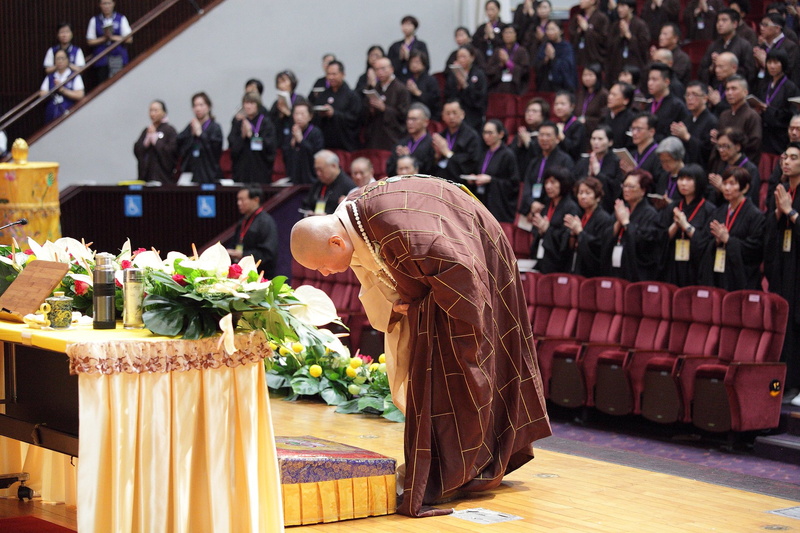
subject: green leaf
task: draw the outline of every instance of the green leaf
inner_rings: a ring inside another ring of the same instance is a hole
[[[371,396],[363,396],[358,399],[359,410],[372,409],[379,412],[384,412],[384,404],[383,399],[378,398]]]
[[[401,411],[397,407],[392,404],[391,406],[386,408],[383,413],[382,416],[387,419],[394,422],[398,422],[402,423],[405,422],[405,417]]]
[[[320,393],[319,381],[314,378],[303,376],[293,377],[291,381],[292,390],[297,394],[302,395],[315,395]]]
[[[340,405],[347,401],[347,395],[339,391],[332,387],[321,390],[320,395],[325,402],[329,405]]]
[[[336,408],[335,413],[354,414],[360,412],[358,405],[359,399],[353,399],[342,403]]]
[[[286,376],[280,375],[274,372],[275,371],[271,371],[266,374],[267,384],[270,389],[277,390],[290,387],[291,385],[289,381]]]

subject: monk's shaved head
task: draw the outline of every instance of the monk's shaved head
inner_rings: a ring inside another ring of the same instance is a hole
[[[291,252],[295,260],[306,268],[319,271],[325,275],[344,271],[348,268],[353,251],[353,245],[345,228],[335,215],[327,215],[323,216],[312,216],[301,220],[292,228],[290,244]]]

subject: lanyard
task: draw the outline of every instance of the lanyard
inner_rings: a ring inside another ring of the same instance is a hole
[[[481,174],[486,174],[486,172],[487,168],[493,157],[496,152],[496,150],[489,150],[486,154],[483,163],[481,171]]]
[[[408,147],[410,153],[414,153],[417,148],[424,138],[427,137],[427,133],[423,133],[423,135],[416,141],[410,140],[407,144],[407,149]],[[448,141],[448,145],[452,151],[452,147],[449,145]]]
[[[594,209],[586,212],[582,215],[581,219],[581,223],[583,228],[585,229],[589,221],[593,215],[596,209]]]
[[[747,200],[743,198],[739,205],[733,213],[729,208],[726,217],[725,225],[727,230],[730,231],[735,222],[742,207]]]
[[[687,221],[691,223],[691,222],[695,217],[699,211],[706,201],[704,197],[701,200],[695,208],[694,210],[688,218]],[[684,202],[682,199],[679,205],[679,211],[683,211]]]
[[[666,188],[667,196],[671,198],[674,194],[677,186],[677,177],[675,176],[671,176],[668,181],[667,190]]]
[[[746,155],[743,159],[737,166],[741,168],[742,167],[749,162],[749,159]]]
[[[537,183],[541,183],[544,170],[547,159],[547,157],[543,156],[539,169],[537,180]]]
[[[209,119],[203,123],[202,127],[202,131],[205,132],[207,130],[211,123],[211,119]]]
[[[647,159],[654,150],[658,147],[658,143],[655,143],[640,157],[637,151],[636,158],[637,164],[635,168],[640,168],[641,166]]]
[[[656,114],[660,108],[663,103],[664,99],[665,98],[661,97],[663,98],[657,101],[654,100],[651,104],[651,114]]]
[[[253,132],[256,137],[258,136],[258,133],[260,129],[264,116],[263,114],[259,114],[258,120],[256,124],[254,125],[252,121],[248,120],[253,128]]]
[[[585,99],[582,106],[582,115],[586,115],[587,110],[588,106],[594,98],[596,94],[596,92],[591,92]]]
[[[566,123],[563,131],[566,132],[569,128],[577,119],[577,117],[573,115]]]
[[[303,140],[305,141],[310,133],[314,127],[312,124],[309,124],[309,125],[306,129],[303,135]]]
[[[448,147],[452,152],[455,145],[460,129],[453,134],[452,138],[451,140],[451,136],[450,131],[446,132],[446,138],[448,145]]]
[[[782,86],[785,82],[787,78],[785,74],[784,75],[780,82],[775,87],[774,82],[769,85],[766,92],[766,104],[769,106],[774,99],[777,93]]]
[[[239,236],[239,243],[242,243],[244,237],[248,231],[257,216],[264,210],[264,206],[261,206],[248,218],[246,222],[242,224]]]
[[[552,217],[557,206],[558,202],[556,201],[551,201],[548,206],[546,218],[550,221],[552,221]]]

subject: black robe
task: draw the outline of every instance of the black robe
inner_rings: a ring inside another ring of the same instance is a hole
[[[588,19],[589,26],[585,32],[579,26],[577,17],[572,17],[569,26],[569,33],[572,45],[575,52],[576,66],[585,66],[595,62],[603,66],[606,62],[607,52],[607,45],[609,26],[609,19],[600,9],[596,9]]]
[[[365,141],[364,147],[368,149],[375,149],[390,150],[406,132],[405,125],[406,117],[410,103],[410,94],[405,85],[395,78],[389,83],[384,91],[380,83],[374,87],[368,87],[368,90],[373,90],[377,92],[377,97],[383,101],[385,109],[381,111],[371,106],[369,101],[372,96],[362,95],[362,104],[363,132]]]
[[[304,134],[304,138],[300,143],[293,147],[291,145],[291,136],[285,138],[282,149],[287,176],[291,178],[292,183],[296,185],[307,184],[313,183],[317,181],[316,173],[314,169],[314,155],[324,148],[324,138],[321,130],[312,124],[309,124]]]
[[[501,63],[498,53],[493,54],[489,59],[485,70],[487,78],[487,86],[489,92],[499,92],[517,94],[524,94],[528,88],[528,81],[530,73],[530,57],[527,50],[519,44],[515,44],[510,50],[506,49],[510,59],[513,64],[513,69],[509,70],[506,63]],[[511,78],[504,81],[504,75]]]
[[[560,166],[570,170],[574,167],[574,161],[563,151],[558,147],[547,157],[541,155],[532,160],[525,171],[523,178],[524,182],[520,202],[519,212],[526,216],[530,211],[531,204],[536,200],[542,202],[546,196],[544,192],[544,176],[547,170],[553,167]]]
[[[144,142],[147,134],[147,129],[144,130],[134,145],[134,151],[138,164],[138,179],[145,181],[158,181],[164,183],[170,183],[175,181],[174,175],[177,158],[177,131],[170,124],[162,123],[157,128],[158,138],[155,144],[145,146]]]
[[[730,52],[737,56],[739,63],[737,73],[743,76],[746,80],[750,80],[755,73],[755,66],[753,54],[753,47],[748,41],[736,35],[726,44],[720,36],[710,44],[701,60],[698,70],[698,76],[701,81],[708,84],[712,84],[716,77],[714,73],[712,58],[712,54],[718,54],[724,52]]]
[[[713,146],[711,142],[710,131],[717,128],[718,118],[712,113],[708,109],[704,109],[696,118],[691,114],[684,123],[686,126],[690,136],[688,141],[683,142],[686,152],[685,163],[695,163],[705,167],[708,163]]]
[[[390,177],[397,174],[397,161],[399,158],[396,152],[397,146],[404,146],[413,151],[410,154],[416,159],[419,164],[419,174],[436,175],[435,153],[433,147],[431,134],[425,133],[416,146],[413,140],[410,136],[403,137],[391,151],[392,153],[386,164],[386,174]]]
[[[571,115],[563,124],[564,139],[560,141],[559,148],[565,152],[575,161],[579,160],[587,135],[587,131],[585,126],[575,115]]]
[[[675,201],[660,212],[663,239],[665,248],[663,254],[663,280],[681,287],[698,284],[698,276],[705,244],[704,234],[716,207],[709,201],[704,198],[697,198],[690,204],[686,204],[680,196]],[[693,237],[686,236],[679,226],[675,237],[669,238],[668,229],[674,221],[673,207],[681,209],[686,215],[688,222],[696,229]],[[675,261],[676,240],[681,238],[690,240],[689,261]]]
[[[631,150],[631,154],[637,163],[637,168],[647,171],[652,175],[654,182],[655,190],[663,190],[665,187],[665,182],[668,176],[662,167],[659,159],[656,153],[657,149],[657,143],[653,142],[640,151],[635,148]]]
[[[540,243],[543,250],[543,257],[536,262],[536,270],[542,273],[570,272],[572,256],[569,252],[570,236],[570,230],[564,226],[564,218],[565,214],[580,215],[580,209],[570,194],[561,198],[550,217],[550,224],[546,232],[541,236],[535,226],[533,231],[534,237],[531,249],[531,257],[536,257]],[[548,197],[541,213],[542,217],[547,214],[551,201]]]
[[[455,97],[459,102],[466,115],[465,122],[475,129],[480,129],[483,124],[488,103],[487,82],[486,75],[482,69],[473,64],[473,65],[466,77],[467,83],[465,88],[459,89],[456,78],[452,71],[448,68],[445,90],[445,101]]]
[[[232,163],[233,177],[235,181],[245,183],[256,183],[267,184],[271,183],[276,150],[276,137],[273,123],[267,116],[262,114],[256,117],[251,123],[253,130],[253,137],[261,137],[261,150],[253,150],[252,138],[243,138],[241,134],[242,121],[235,118],[232,121],[231,130],[228,139]]]
[[[489,161],[484,171],[483,165],[486,161],[488,150],[485,151],[479,161],[479,168],[477,174],[485,173],[491,176],[492,180],[486,185],[477,187],[471,185],[470,187],[476,195],[498,221],[511,223],[515,221],[516,205],[519,193],[519,187],[520,179],[515,157],[512,150],[502,143]]]
[[[401,59],[400,54],[401,48],[406,44],[404,39],[392,44],[387,52],[387,56],[392,63],[395,76],[403,82],[412,75],[408,69],[408,61]],[[409,53],[417,50],[423,52],[430,58],[426,43],[415,37],[412,41]]]
[[[266,279],[272,279],[275,274],[278,252],[278,228],[273,218],[267,211],[261,210],[250,222],[250,217],[246,217],[239,222],[234,233],[234,246],[239,245],[243,246],[243,258],[251,254],[256,262],[260,261],[259,271],[263,272]],[[246,231],[242,239],[241,230],[246,227]]]
[[[627,229],[615,234],[613,221],[606,235],[606,245],[604,251],[605,262],[609,266],[611,275],[625,279],[632,282],[654,280],[658,280],[661,262],[661,243],[659,237],[659,217],[658,213],[645,197],[631,214]],[[615,269],[612,264],[612,255],[615,247],[618,243],[623,246],[620,267]]]
[[[477,132],[464,121],[455,134],[450,136],[451,140],[455,137],[452,149],[453,155],[448,159],[441,158],[435,168],[435,175],[459,183],[465,183],[459,176],[467,174],[473,174],[479,171],[482,142]],[[441,136],[447,138],[448,132],[444,131]]]
[[[361,98],[344,82],[337,92],[327,88],[317,96],[315,105],[331,105],[335,111],[332,117],[325,117],[315,114],[314,124],[321,129],[325,140],[325,148],[332,149],[341,149],[349,151],[354,151],[359,148],[358,137],[358,128],[361,109]]]
[[[332,214],[336,209],[340,202],[340,198],[345,197],[356,187],[355,184],[349,176],[342,171],[339,174],[331,184],[325,186],[322,182],[318,181],[313,184],[308,194],[301,203],[301,208],[310,211],[314,212],[318,202],[325,202],[325,213]]]
[[[624,176],[619,164],[619,159],[613,152],[608,151],[600,163],[600,172],[595,176],[603,185],[603,192],[604,194],[599,207],[603,210],[610,214],[613,213],[615,200],[621,197],[622,187]],[[573,170],[573,176],[576,182],[581,179],[589,176],[589,165],[590,159],[587,157],[582,157],[576,164]]]
[[[789,122],[794,114],[794,106],[787,98],[800,96],[800,91],[795,83],[785,75],[773,88],[771,79],[761,80],[758,89],[757,96],[766,103],[768,98],[770,99],[768,106],[761,114],[763,133],[761,151],[776,154],[783,154],[789,142],[788,131]],[[796,68],[800,71],[800,65]]]
[[[671,135],[670,127],[673,122],[682,122],[686,123],[690,118],[690,114],[683,101],[672,93],[664,97],[660,106],[654,101],[644,109],[656,117],[656,132],[655,137],[656,141],[661,141],[662,139]]]
[[[182,161],[181,172],[191,172],[193,176],[192,181],[196,183],[214,183],[223,177],[219,162],[222,151],[223,136],[222,129],[212,118],[199,137],[194,137],[191,124],[178,135],[178,152]]]
[[[613,217],[598,206],[577,237],[571,237],[570,241],[574,249],[571,272],[586,277],[594,277],[606,275],[610,266],[603,254],[608,232],[614,221]]]
[[[746,199],[729,232],[729,240],[725,247],[725,273],[717,273],[713,271],[717,247],[715,239],[706,227],[706,241],[704,245],[698,281],[703,285],[711,285],[730,291],[746,289],[753,290],[761,290],[761,277],[760,268],[763,257],[764,241],[765,217],[750,200]],[[725,225],[729,206],[726,202],[715,210],[711,218]]]
[[[441,101],[442,97],[438,82],[435,78],[426,72],[424,72],[417,77],[409,76],[409,79],[413,79],[418,88],[422,93],[418,96],[411,94],[411,104],[416,103],[421,103],[427,106],[430,111],[432,120],[438,118],[441,112]]]
[[[628,134],[631,124],[636,114],[632,109],[627,108],[612,117],[610,109],[606,108],[601,116],[600,124],[606,124],[612,129],[613,135],[613,148],[622,148],[631,146],[632,143],[631,138]]]

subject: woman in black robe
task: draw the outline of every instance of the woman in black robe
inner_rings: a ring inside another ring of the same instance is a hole
[[[619,158],[612,152],[613,134],[609,125],[600,125],[591,132],[590,143],[591,151],[588,157],[581,157],[573,169],[573,177],[577,180],[587,177],[595,177],[601,182],[603,189],[601,208],[608,213],[614,212],[614,201],[621,196],[623,174],[619,164]]]
[[[530,217],[533,227],[534,238],[531,250],[531,256],[537,259],[536,270],[543,273],[566,272],[570,270],[572,257],[569,252],[570,234],[570,229],[565,226],[563,218],[567,215],[578,215],[580,211],[577,204],[571,195],[572,180],[569,170],[562,167],[553,167],[545,172],[544,186],[545,196],[543,203],[536,201],[532,209],[533,213]]]
[[[178,136],[179,155],[182,161],[181,166],[181,172],[192,172],[192,181],[196,183],[214,183],[223,177],[219,162],[222,152],[223,134],[221,126],[215,121],[211,113],[212,107],[210,99],[206,93],[201,92],[193,95],[191,100],[195,116],[190,123]]]
[[[747,196],[751,181],[749,173],[742,167],[728,167],[722,175],[724,203],[715,210],[708,225],[710,236],[704,247],[699,276],[699,282],[704,285],[711,285],[731,291],[744,289],[761,290],[761,275],[760,268],[763,257],[765,217]]]
[[[482,135],[485,147],[482,155],[480,173],[471,175],[467,179],[471,189],[499,222],[514,222],[520,182],[518,170],[513,152],[504,142],[507,134],[502,122],[496,119],[489,119],[483,127]]]
[[[569,91],[557,91],[553,106],[553,113],[558,126],[559,134],[559,145],[562,150],[569,154],[573,161],[578,161],[585,141],[586,133],[586,129],[584,125],[575,114],[575,95]]]
[[[602,253],[607,234],[612,223],[612,217],[600,207],[604,194],[603,185],[598,178],[588,177],[579,181],[574,189],[581,212],[580,216],[569,214],[564,215],[564,225],[570,230],[570,247],[573,252],[570,272],[587,277],[593,277],[606,275],[607,269]]]
[[[787,130],[793,114],[793,105],[787,98],[800,96],[800,90],[796,85],[786,74],[789,60],[786,51],[779,49],[773,49],[766,56],[766,75],[764,79],[760,80],[756,94],[766,106],[755,103],[750,107],[761,113],[763,133],[762,138],[762,152],[777,154],[782,154],[789,142]]]

